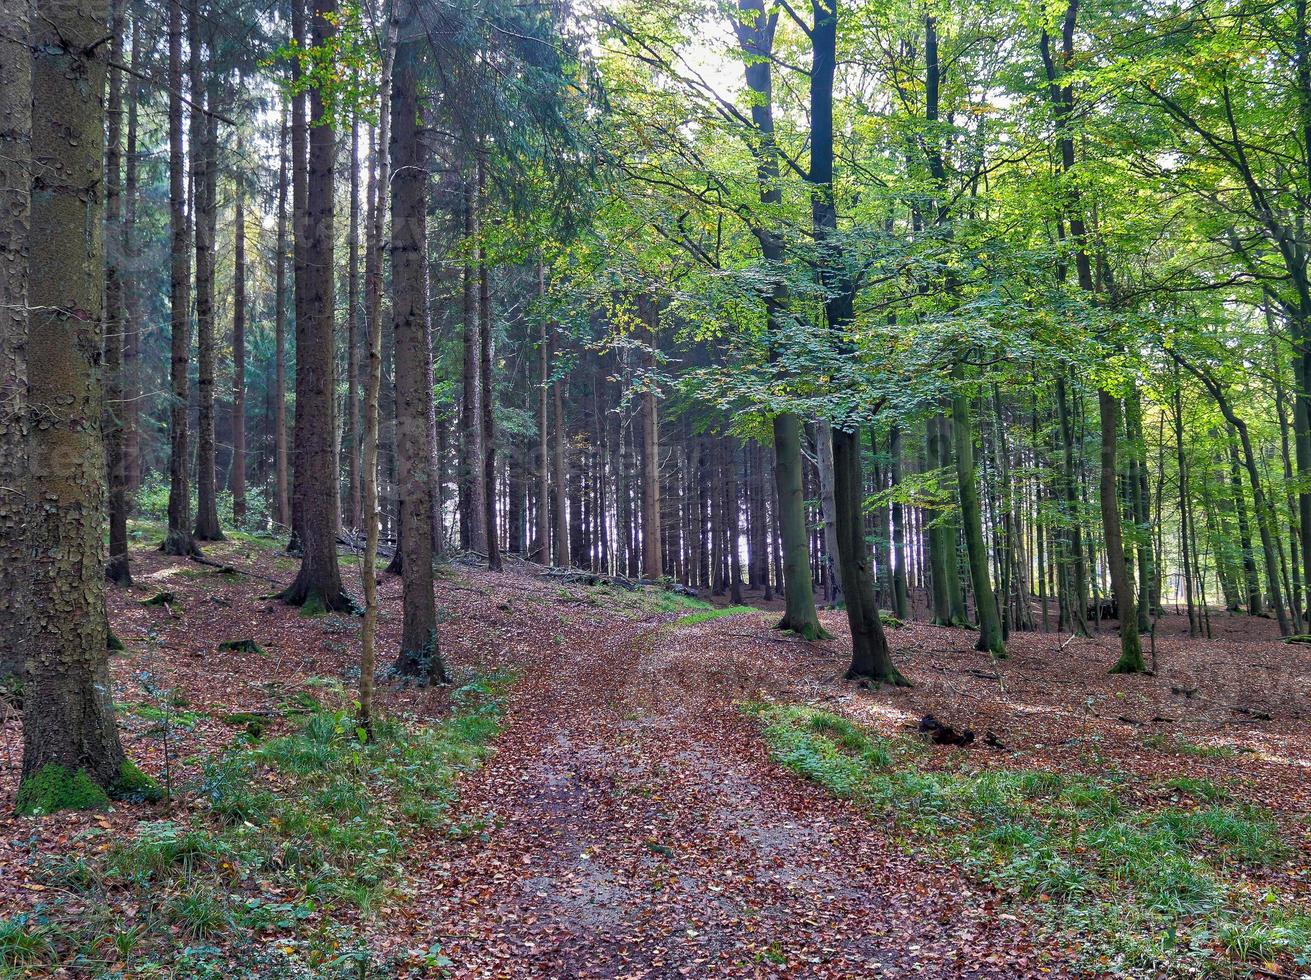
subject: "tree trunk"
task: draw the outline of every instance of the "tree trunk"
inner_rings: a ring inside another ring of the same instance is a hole
[[[28,296],[28,253],[31,211],[32,55],[27,42],[31,16],[29,0],[0,0],[0,20],[7,26],[0,34],[0,687],[7,696],[21,691],[30,626],[26,617],[32,611],[27,596],[27,574],[30,497],[26,487],[29,447],[29,411],[27,353],[29,329]]]
[[[188,365],[190,346],[190,270],[185,193],[185,169],[182,99],[182,17],[180,0],[170,0],[168,11],[168,95],[170,222],[170,308],[171,338],[170,375],[171,383],[168,530],[160,549],[167,554],[187,556],[201,554],[192,533],[190,518],[188,440],[188,408],[189,400]]]
[[[842,245],[836,238],[837,216],[834,198],[833,84],[837,57],[836,53],[838,0],[812,0],[813,27],[811,33],[813,60],[810,76],[810,165],[807,178],[812,187],[812,225],[820,252],[818,261],[821,280],[826,289],[824,309],[828,327],[841,346],[849,343],[845,335],[854,315],[855,286],[847,270]],[[899,685],[908,684],[893,664],[875,602],[864,535],[863,509],[864,489],[861,474],[859,427],[834,426],[832,438],[835,528],[842,585],[846,591],[848,620],[852,636],[852,658],[847,675]]]
[[[538,425],[536,539],[536,548],[532,557],[537,561],[548,565],[551,561],[550,532],[550,438],[549,434],[550,354],[549,327],[547,320],[543,314],[538,343],[538,362],[537,421]],[[539,300],[544,300],[546,295],[546,275],[544,266],[539,258],[537,264],[538,294]]]
[[[552,385],[554,424],[552,456],[552,503],[554,515],[554,528],[552,539],[554,565],[566,567],[570,565],[569,548],[570,544],[566,497],[566,453],[567,425],[563,395],[563,382],[558,379]]]
[[[120,411],[120,422],[123,428],[123,446],[127,511],[131,513],[134,496],[140,485],[141,468],[139,396],[141,392],[139,357],[142,315],[141,281],[139,277],[139,250],[136,223],[138,199],[138,148],[140,80],[133,74],[127,78],[127,137],[124,180],[124,303],[125,317],[123,345],[122,388],[125,399]],[[131,67],[137,71],[143,63],[142,44],[144,31],[140,11],[128,1],[132,13]]]
[[[102,0],[48,6],[33,23],[31,227],[42,230],[30,239],[28,374],[33,415],[46,421],[31,430],[28,477],[31,499],[42,501],[43,519],[30,522],[28,676],[24,687],[23,764],[16,809],[27,815],[95,805],[107,797],[147,791],[149,783],[125,758],[115,723],[107,661],[103,573],[105,557],[104,460],[101,427],[103,402],[99,371],[103,340],[102,164],[105,143],[103,94],[108,47],[103,44],[109,14]]]
[[[422,36],[413,2],[406,2],[396,51],[391,101],[392,128],[390,152],[392,217],[391,239],[393,319],[396,357],[396,419],[399,491],[401,504],[400,546],[403,551],[403,623],[400,649],[395,668],[399,675],[442,684],[447,678],[437,641],[432,561],[430,461],[432,453],[427,407],[433,395],[426,383],[425,363],[428,357],[428,297],[426,267],[427,161],[419,135],[417,72]]]
[[[237,173],[235,183],[233,323],[233,383],[231,435],[232,451],[229,484],[232,496],[233,523],[239,530],[245,526],[247,515],[246,488],[246,438],[245,415],[246,389],[245,371],[246,297],[246,249],[244,191],[241,175]],[[238,140],[238,156],[242,156]]]
[[[989,575],[987,550],[983,536],[981,511],[974,462],[973,427],[968,395],[958,390],[952,394],[952,424],[959,502],[972,588],[974,593],[979,634],[976,648],[999,657],[1006,655],[995,597]],[[959,365],[953,373],[958,382],[964,377]]]
[[[215,138],[203,109],[214,110],[212,94],[207,93],[202,66],[201,37],[208,33],[202,26],[197,0],[193,0],[189,18],[191,111],[190,136],[192,151],[192,219],[195,255],[195,299],[197,334],[197,382],[198,404],[196,469],[197,477],[197,509],[194,537],[202,542],[223,540],[217,513],[217,486],[215,456],[215,379],[217,354],[214,303],[215,271],[214,248],[216,220],[216,179]]]
[[[310,233],[308,210],[308,151],[307,94],[295,91],[302,83],[301,59],[291,58],[291,171],[293,243],[292,247],[294,334],[296,345],[295,407],[289,495],[292,529],[287,548],[288,553],[300,553],[302,549],[303,517],[303,488],[308,479],[301,438],[301,413],[309,408],[304,399],[307,376],[302,373],[302,345],[305,340],[305,326],[310,320],[307,292],[309,277],[307,255]],[[292,44],[306,44],[306,12],[308,0],[290,0],[291,11],[290,22]]]
[[[1134,589],[1128,573],[1122,538],[1118,488],[1117,445],[1119,404],[1117,399],[1104,390],[1098,392],[1101,427],[1101,458],[1099,496],[1105,539],[1107,565],[1118,608],[1121,642],[1121,654],[1111,673],[1146,673],[1140,642]]]
[[[104,368],[107,401],[104,424],[108,485],[109,527],[109,554],[105,573],[107,579],[123,586],[132,584],[127,533],[128,506],[122,418],[124,402],[123,354],[127,319],[124,294],[125,224],[123,220],[121,186],[122,142],[122,70],[118,67],[123,61],[124,0],[116,0],[112,5],[110,32],[112,36],[110,57],[105,178],[106,211],[104,289],[105,293]]]
[[[901,427],[893,424],[889,433],[889,446],[892,486],[894,493],[891,510],[894,612],[901,619],[909,619],[910,613],[907,574],[907,554],[905,544],[905,523],[904,508],[898,496],[903,478]]]
[[[361,448],[359,392],[359,351],[361,328],[359,288],[360,205],[359,118],[353,115],[351,123],[348,252],[347,295],[347,346],[345,362],[347,387],[346,411],[347,447],[347,503],[345,519],[350,528],[360,527],[361,517],[360,452]]]
[[[288,448],[286,421],[286,273],[287,255],[288,127],[284,113],[280,139],[277,203],[277,235],[274,260],[275,296],[274,300],[275,344],[274,449],[275,460],[274,521],[284,530],[292,520],[289,497]]]
[[[824,576],[827,600],[836,605],[843,603],[845,597],[837,544],[834,466],[832,450],[832,427],[828,421],[820,421],[815,425],[816,461],[820,486],[820,497],[823,525],[824,555]]]
[[[300,502],[302,563],[296,579],[282,594],[284,602],[313,610],[351,611],[353,603],[342,587],[336,548],[340,517],[337,457],[334,448],[335,393],[333,244],[335,132],[326,117],[323,93],[316,89],[310,95],[310,140],[306,195],[304,267],[304,316],[297,315],[297,336],[296,497]],[[315,46],[329,43],[335,31],[336,0],[314,0],[312,39]]]
[[[642,296],[639,300],[641,328],[642,358],[644,372],[643,387],[640,399],[643,435],[642,490],[643,576],[648,579],[659,579],[664,573],[661,550],[661,512],[659,431],[655,371],[656,367],[655,348],[659,311],[655,299]]]
[[[485,246],[480,240],[478,248],[478,338],[479,348],[478,357],[483,475],[482,481],[484,510],[483,521],[489,570],[499,572],[502,568],[498,538],[496,503],[496,462],[494,416],[495,408],[495,392],[492,371],[492,315],[489,271]],[[480,228],[486,208],[486,162],[480,151],[477,158],[477,191],[476,204]]]
[[[486,494],[482,415],[482,398],[480,362],[481,341],[477,268],[473,261],[474,244],[480,233],[479,224],[476,166],[475,172],[467,176],[464,185],[464,239],[468,257],[463,268],[463,378],[462,431],[464,442],[464,460],[465,508],[461,515],[462,526],[468,528],[464,536],[467,548],[484,553],[487,549],[486,526]]]

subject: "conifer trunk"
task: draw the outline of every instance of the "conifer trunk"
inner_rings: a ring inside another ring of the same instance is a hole
[[[21,688],[26,661],[27,615],[31,608],[26,596],[27,581],[28,495],[26,487],[29,431],[27,349],[29,332],[28,295],[28,251],[31,211],[32,56],[27,41],[31,18],[29,0],[0,0],[0,21],[9,26],[0,33],[0,685],[8,694]]]
[[[121,190],[122,140],[122,74],[124,18],[122,0],[115,0],[111,7],[111,35],[105,176],[105,280],[104,369],[107,402],[104,423],[108,485],[109,529],[109,555],[106,565],[106,578],[120,585],[131,585],[127,532],[128,505],[123,423],[124,389],[123,355],[127,322],[124,283],[126,249]]]
[[[189,397],[188,364],[190,348],[190,268],[185,195],[185,169],[182,99],[183,80],[181,46],[182,34],[181,0],[170,0],[168,10],[168,105],[170,229],[170,381],[171,385],[168,523],[167,535],[159,548],[167,554],[187,556],[201,553],[192,534],[188,473],[188,409]]]
[[[295,581],[282,594],[283,602],[316,610],[350,611],[354,605],[342,586],[336,548],[340,516],[337,459],[333,435],[335,430],[334,283],[333,253],[335,132],[325,114],[324,94],[316,89],[310,92],[310,139],[306,194],[303,311],[297,318],[296,499],[300,501],[301,566]],[[329,43],[335,32],[336,0],[313,0],[312,41],[316,46]]]
[[[140,777],[126,761],[115,724],[107,661],[104,592],[105,479],[100,365],[103,340],[103,202],[101,198],[105,111],[103,101],[108,13],[104,0],[80,0],[46,7],[33,21],[31,226],[42,231],[30,237],[28,372],[31,410],[45,421],[30,432],[29,493],[45,509],[41,519],[30,522],[28,673],[24,687],[23,766],[16,807],[20,813],[44,813],[68,807],[86,807],[141,786]]]
[[[240,173],[235,182],[234,225],[233,323],[232,339],[233,353],[233,382],[231,431],[232,457],[229,479],[229,487],[232,495],[233,523],[239,529],[244,527],[247,516],[246,485],[246,437],[245,414],[246,392],[246,246],[244,189]],[[241,156],[239,140],[237,156]]]

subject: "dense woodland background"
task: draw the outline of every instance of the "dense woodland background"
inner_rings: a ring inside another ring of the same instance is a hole
[[[277,540],[300,564],[280,600],[311,612],[364,612],[357,711],[362,738],[374,731],[375,678],[447,682],[433,569],[457,555],[493,570],[535,562],[561,582],[657,583],[778,611],[779,627],[807,640],[828,639],[818,609],[845,610],[852,680],[904,686],[883,628],[911,620],[977,631],[977,649],[999,660],[1022,633],[1119,636],[1102,667],[1128,675],[1155,670],[1158,624],[1176,614],[1188,635],[1209,640],[1224,616],[1265,617],[1284,638],[1311,632],[1311,42],[1305,0],[1002,0],[578,4],[492,0],[68,0],[3,0],[0,10],[0,549],[0,664],[24,716],[22,812],[38,813],[153,789],[121,749],[107,683],[106,592],[130,586],[142,543],[197,561],[232,533]],[[399,642],[376,649],[379,575],[401,576],[404,620]],[[341,556],[363,556],[358,581]]]

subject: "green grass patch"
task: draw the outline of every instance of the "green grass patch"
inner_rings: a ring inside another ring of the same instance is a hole
[[[457,689],[451,716],[436,724],[418,724],[412,719],[380,719],[373,739],[363,743],[352,714],[317,705],[300,716],[295,731],[260,744],[244,743],[207,762],[193,792],[209,806],[200,816],[143,822],[127,840],[97,828],[85,832],[76,853],[47,861],[37,877],[55,897],[26,914],[0,921],[0,977],[45,975],[63,967],[81,976],[223,978],[381,978],[406,976],[415,965],[409,953],[386,959],[371,951],[360,935],[359,918],[374,915],[398,885],[416,833],[447,826],[445,814],[454,797],[457,777],[478,765],[501,726],[503,696],[512,678],[496,674]]]
[[[1145,748],[1201,759],[1225,759],[1237,757],[1239,750],[1230,745],[1201,744],[1191,742],[1181,737],[1169,737],[1158,734],[1146,737],[1142,743]]]
[[[1274,896],[1255,893],[1245,881],[1247,868],[1278,865],[1292,854],[1268,811],[1244,803],[1227,803],[1225,795],[1205,780],[1178,780],[1169,788],[1188,794],[1197,804],[1143,810],[1134,806],[1128,776],[1090,776],[1033,770],[934,768],[927,765],[928,748],[911,737],[887,738],[833,714],[801,706],[751,704],[744,709],[758,720],[774,760],[844,799],[850,799],[894,823],[912,846],[961,863],[981,879],[1037,906],[1050,929],[1077,938],[1092,969],[1117,975],[1166,970],[1205,974],[1231,972],[1234,961],[1306,957],[1311,947],[1311,917]]]
[[[673,621],[671,625],[675,627],[685,627],[724,617],[754,613],[759,611],[752,607],[739,605],[724,607],[710,607],[685,614]]]

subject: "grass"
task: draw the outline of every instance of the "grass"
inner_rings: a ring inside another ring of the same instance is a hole
[[[1201,759],[1227,759],[1236,757],[1239,753],[1237,749],[1228,745],[1200,744],[1191,742],[1178,736],[1171,738],[1158,734],[1150,736],[1143,740],[1143,747],[1151,749]]]
[[[246,740],[208,763],[194,792],[207,806],[193,817],[142,822],[132,838],[122,839],[98,828],[83,833],[76,854],[49,860],[40,869],[39,880],[54,897],[26,914],[0,921],[0,978],[46,975],[60,967],[90,977],[191,978],[377,978],[422,975],[423,965],[375,955],[359,935],[358,920],[376,914],[400,885],[415,833],[443,827],[458,776],[477,765],[500,728],[502,698],[511,678],[497,674],[456,690],[452,714],[440,723],[422,726],[407,718],[379,721],[372,741],[362,743],[352,715],[306,699],[295,732],[260,743]]]
[[[682,627],[694,625],[722,617],[733,616],[758,612],[755,608],[749,606],[735,605],[726,607],[713,607],[697,610],[681,616],[672,622],[673,627]]]
[[[1198,805],[1143,810],[1134,805],[1128,776],[1090,776],[1033,770],[930,768],[926,746],[914,739],[881,737],[839,716],[805,707],[753,704],[745,709],[758,720],[775,761],[843,798],[850,799],[893,822],[907,845],[962,863],[980,878],[1037,907],[1052,930],[1076,937],[1089,968],[1098,973],[1173,971],[1231,975],[1233,961],[1287,958],[1304,965],[1311,960],[1311,916],[1247,882],[1249,870],[1277,865],[1293,854],[1267,810],[1226,801],[1226,795],[1204,779],[1180,779],[1166,786],[1194,798]]]

